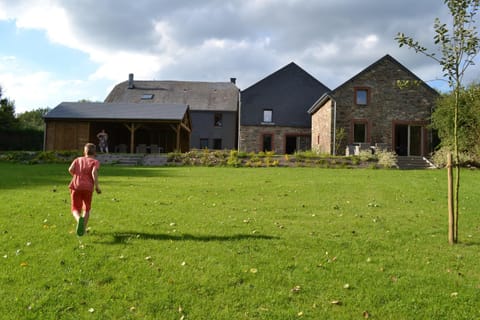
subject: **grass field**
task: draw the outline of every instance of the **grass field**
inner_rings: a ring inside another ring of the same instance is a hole
[[[74,234],[74,221],[70,214],[67,165],[27,165],[0,163],[0,319],[391,319],[480,319],[480,171],[462,171],[460,243],[452,247],[447,242],[446,172],[442,170],[409,171],[364,169],[171,167],[157,168],[102,166],[100,178],[103,194],[94,196],[90,233],[80,238]]]

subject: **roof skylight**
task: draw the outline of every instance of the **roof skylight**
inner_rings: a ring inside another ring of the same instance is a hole
[[[153,99],[154,95],[155,94],[144,94],[141,96],[141,100],[149,100]]]

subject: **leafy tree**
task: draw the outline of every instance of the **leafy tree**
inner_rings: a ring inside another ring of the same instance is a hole
[[[459,152],[468,153],[475,153],[480,152],[480,84],[471,84],[464,90],[460,91],[459,99],[458,130],[457,128],[458,138],[458,148]],[[455,104],[455,96],[450,93],[444,95],[439,99],[435,110],[432,116],[432,127],[436,129],[441,140],[441,147],[450,150],[454,150],[454,125],[453,121],[454,117],[454,111],[451,106]]]
[[[15,117],[15,107],[14,102],[9,100],[6,98],[2,98],[2,89],[0,86],[0,130],[11,129],[12,129],[17,127],[18,123],[17,119]]]
[[[448,6],[452,19],[451,27],[436,18],[434,24],[435,35],[434,40],[440,54],[430,51],[412,38],[399,32],[395,38],[401,47],[406,46],[437,61],[442,68],[454,98],[452,102],[453,114],[453,139],[455,178],[455,183],[453,188],[452,199],[449,197],[449,240],[452,244],[458,242],[458,225],[459,203],[460,176],[459,159],[459,125],[460,95],[463,89],[463,79],[466,71],[470,66],[474,65],[474,60],[479,51],[479,45],[480,41],[476,29],[474,17],[477,13],[479,8],[480,0],[444,0],[444,3]]]
[[[44,123],[43,116],[52,109],[48,108],[40,108],[31,111],[27,111],[18,115],[17,119],[19,120],[19,123],[22,128],[26,128],[39,130],[43,131],[44,129]]]

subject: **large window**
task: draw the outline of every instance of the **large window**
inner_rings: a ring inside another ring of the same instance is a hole
[[[272,123],[273,121],[272,119],[273,115],[273,111],[270,109],[264,109],[263,112],[263,123]]]
[[[358,122],[353,124],[353,143],[363,143],[367,142],[367,127],[366,123],[361,122],[363,123]]]
[[[369,103],[369,89],[367,88],[355,88],[355,104],[358,105],[368,105]]]

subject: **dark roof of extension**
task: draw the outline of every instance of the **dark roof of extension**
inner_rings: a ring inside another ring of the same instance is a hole
[[[238,108],[238,103],[239,89],[233,82],[208,82],[186,81],[153,81],[133,80],[133,87],[129,89],[129,81],[125,81],[118,84],[114,87],[105,100],[105,102],[128,103],[139,103],[148,104],[152,103],[169,104],[185,104],[190,106],[190,110],[195,111],[231,111],[236,112]],[[151,99],[141,99],[145,95],[152,95]]]
[[[117,120],[142,121],[157,121],[161,120],[170,121],[181,121],[184,117],[189,108],[186,104],[166,104],[152,103],[148,104],[132,103],[107,103],[63,102],[43,116],[46,119],[65,119],[88,120],[108,120],[112,121]]]
[[[302,127],[310,127],[311,119],[307,112],[314,102],[325,93],[329,91],[327,87],[296,64],[292,62],[254,84],[241,92],[241,125],[259,125],[263,120],[263,109],[271,109],[273,114],[273,121],[275,125],[283,126]]]

